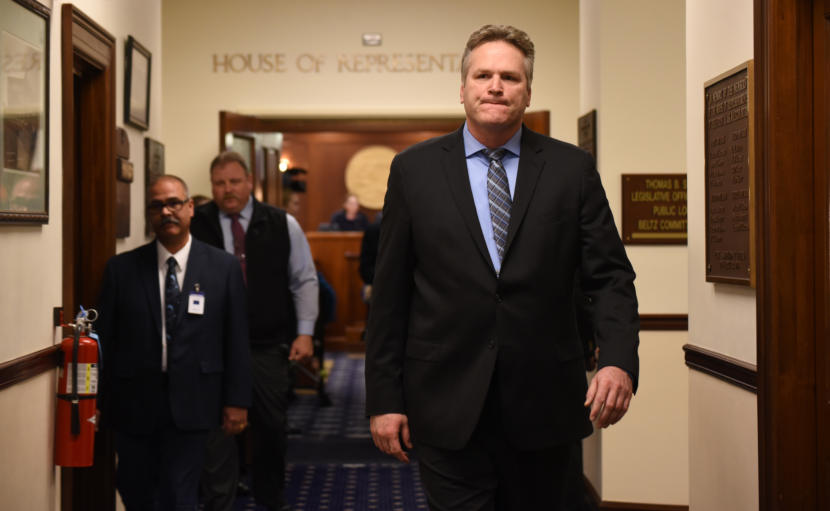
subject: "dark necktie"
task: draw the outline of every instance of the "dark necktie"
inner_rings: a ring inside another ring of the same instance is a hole
[[[500,260],[503,260],[512,204],[506,172],[501,162],[506,149],[484,150],[489,160],[489,164],[487,180],[488,200],[494,239]]]
[[[176,269],[177,263],[174,257],[170,256],[167,260],[168,269],[165,280],[165,318],[166,340],[168,344],[172,341],[172,332],[175,328],[178,305],[180,294],[180,290],[176,274]]]
[[[247,283],[246,268],[245,241],[245,232],[239,220],[240,215],[237,213],[229,215],[231,220],[231,228],[233,239],[234,255],[239,259],[244,279]]]

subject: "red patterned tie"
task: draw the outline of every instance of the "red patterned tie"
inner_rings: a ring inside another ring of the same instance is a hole
[[[231,219],[231,229],[233,237],[234,254],[239,260],[245,281],[247,284],[245,245],[245,232],[239,220],[240,216],[238,213],[229,215]]]

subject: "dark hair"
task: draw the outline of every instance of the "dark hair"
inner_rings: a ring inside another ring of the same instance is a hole
[[[532,84],[535,53],[534,45],[527,33],[510,25],[484,25],[469,36],[462,58],[461,73],[462,83],[465,81],[469,66],[470,55],[473,50],[484,43],[496,41],[503,41],[512,45],[521,51],[524,56],[524,64],[528,87]]]
[[[233,162],[238,163],[243,169],[246,175],[250,175],[250,172],[244,159],[240,153],[228,150],[230,151],[223,151],[213,159],[210,166],[211,175],[214,169],[221,167]]]

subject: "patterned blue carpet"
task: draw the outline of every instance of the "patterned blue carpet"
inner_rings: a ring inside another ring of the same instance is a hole
[[[332,402],[331,406],[321,407],[316,392],[300,392],[289,409],[289,426],[299,431],[289,436],[288,444],[285,499],[295,511],[426,511],[428,507],[421,486],[416,462],[406,465],[380,453],[374,446],[369,433],[368,420],[364,415],[365,393],[363,380],[364,360],[362,356],[335,352],[326,357],[330,372],[326,387]],[[252,498],[237,498],[234,511],[260,511],[264,509],[256,506]]]

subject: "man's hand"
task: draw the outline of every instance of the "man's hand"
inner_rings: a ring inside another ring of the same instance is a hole
[[[627,412],[633,392],[633,385],[630,377],[624,370],[613,366],[606,366],[598,371],[591,382],[586,396],[585,407],[591,406],[590,421],[596,421],[598,427],[605,428],[618,422]]]
[[[298,335],[292,343],[289,353],[289,360],[292,361],[304,362],[313,356],[313,344],[311,336],[307,335]]]
[[[410,433],[408,425],[408,419],[406,415],[394,413],[370,416],[370,429],[375,445],[383,452],[392,456],[405,463],[409,463],[409,458],[407,452],[402,449],[400,439],[402,438],[405,445],[409,450],[413,448],[410,438]]]
[[[223,425],[222,427],[225,434],[229,436],[241,433],[247,425],[247,409],[236,407],[228,406],[223,408]]]

